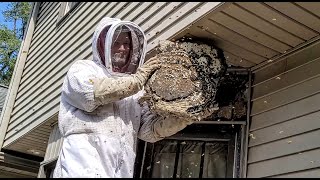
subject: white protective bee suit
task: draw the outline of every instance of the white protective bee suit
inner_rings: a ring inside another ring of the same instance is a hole
[[[146,45],[146,40],[143,31],[134,23],[111,18],[103,18],[98,24],[93,36],[92,51],[93,49],[93,61],[89,60],[78,60],[71,66],[66,76],[62,87],[61,100],[58,123],[60,131],[64,138],[64,140],[54,172],[53,177],[108,177],[112,178],[129,177],[133,177],[134,164],[136,155],[136,142],[138,138],[148,142],[155,142],[164,138],[172,135],[181,130],[194,121],[189,119],[164,118],[150,112],[147,105],[141,107],[138,103],[139,98],[143,95],[142,89],[149,75],[156,69],[160,67],[159,61],[155,58],[152,58],[143,65],[145,55]],[[133,48],[131,58],[131,62],[140,64],[136,72],[118,73],[112,71],[110,48],[117,29],[126,26],[131,31]],[[104,28],[108,28],[105,43],[105,61],[103,64],[101,55],[97,49],[98,37]]]

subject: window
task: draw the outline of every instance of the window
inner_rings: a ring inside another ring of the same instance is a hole
[[[58,24],[62,24],[61,23],[75,8],[76,7],[81,3],[79,2],[61,2],[60,7],[59,15],[58,20]]]
[[[76,6],[79,2],[66,2],[66,6],[64,12],[64,14],[68,13],[72,8]]]
[[[141,165],[140,174],[135,174],[135,177],[152,178],[216,178],[239,177],[240,149],[240,138],[241,130],[240,125],[209,125],[195,124],[188,127],[171,137],[155,143],[146,143],[143,151],[144,157],[140,157],[140,162],[135,165]]]

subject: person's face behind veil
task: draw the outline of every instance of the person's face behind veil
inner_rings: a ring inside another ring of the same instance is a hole
[[[128,71],[128,67],[130,63],[131,53],[131,37],[130,32],[124,31],[122,31],[114,36],[111,48],[111,60],[113,68],[113,71],[116,72],[124,73]]]

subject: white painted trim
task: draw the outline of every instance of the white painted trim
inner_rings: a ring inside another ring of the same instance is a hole
[[[11,112],[12,112],[15,99],[18,89],[22,74],[23,70],[26,60],[33,33],[35,28],[38,13],[40,2],[32,2],[31,12],[29,16],[27,27],[27,31],[25,33],[22,41],[17,59],[14,70],[11,80],[6,98],[1,115],[0,119],[2,119],[2,122],[0,128],[0,150],[2,148],[6,132],[10,119]]]

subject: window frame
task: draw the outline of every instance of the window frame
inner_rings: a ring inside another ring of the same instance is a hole
[[[241,130],[243,125],[237,125],[233,127],[238,130],[234,132],[228,132],[227,134],[213,133],[204,133],[200,135],[195,136],[195,134],[190,133],[190,134],[181,131],[174,135],[163,140],[174,140],[183,141],[185,140],[190,141],[196,140],[194,141],[217,142],[227,142],[228,144],[227,164],[227,168],[226,177],[229,178],[236,178],[240,177],[240,170],[239,166],[240,160],[241,138],[239,138],[241,135]],[[153,156],[155,143],[144,142],[138,148],[140,153],[143,154],[142,158],[137,160],[136,166],[140,166],[141,168],[135,167],[138,172],[135,175],[136,178],[151,178],[153,167],[152,168],[153,160]],[[210,126],[215,126],[211,124]],[[228,125],[231,126],[233,125]]]
[[[58,13],[57,24],[58,28],[67,18],[68,17],[69,17],[72,12],[79,6],[81,2],[60,2],[59,15]],[[69,9],[66,13],[66,9],[69,3],[74,3]]]

